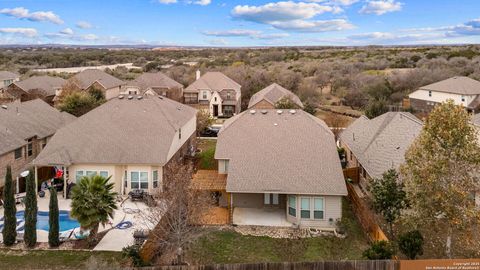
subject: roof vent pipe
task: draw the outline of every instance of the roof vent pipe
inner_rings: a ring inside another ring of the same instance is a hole
[[[279,115],[283,113],[283,111],[281,110],[277,110],[277,114],[279,114]]]
[[[266,110],[262,110],[261,113],[263,114],[267,114],[268,111]]]
[[[144,97],[141,96],[137,96],[137,99],[140,100]]]
[[[128,99],[131,100],[133,99],[133,96],[129,95],[131,96],[128,96]]]
[[[3,110],[4,108],[5,110],[9,107],[7,105],[3,105],[1,106]]]
[[[291,113],[289,114],[293,114],[292,115],[296,113],[296,111],[292,109],[293,110],[288,111]]]
[[[123,99],[125,97],[123,95],[119,95],[118,97],[119,99]]]
[[[250,110],[250,114],[254,115],[256,112],[255,110]]]

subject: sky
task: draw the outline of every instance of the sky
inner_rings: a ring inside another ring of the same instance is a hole
[[[0,44],[71,44],[94,45],[136,45],[140,44],[174,46],[209,46],[230,47],[253,46],[293,46],[334,45],[339,46],[441,44],[453,44],[480,43],[480,0],[311,0],[289,1],[259,0],[255,1],[243,0],[58,0],[0,0]]]

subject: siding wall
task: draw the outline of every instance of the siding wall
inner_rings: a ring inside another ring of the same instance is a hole
[[[425,90],[417,90],[409,95],[409,98],[423,100],[433,102],[440,103],[444,102],[449,99],[453,99],[455,104],[458,105],[468,106],[473,100],[477,96],[473,95],[464,95],[465,100],[463,103],[461,99],[462,95],[448,93],[432,91],[432,95],[433,96],[429,97],[429,91]]]

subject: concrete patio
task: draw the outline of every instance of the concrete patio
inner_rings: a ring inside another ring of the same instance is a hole
[[[235,207],[233,214],[233,224],[240,225],[266,226],[285,227],[290,227],[294,225],[286,220],[285,211],[284,209],[273,209],[251,208],[243,208]]]

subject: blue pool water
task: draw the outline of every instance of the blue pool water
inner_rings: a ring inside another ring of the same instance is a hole
[[[61,210],[59,212],[59,223],[60,227],[59,230],[60,232],[65,231],[79,227],[81,227],[77,220],[70,218],[69,211]],[[49,212],[39,211],[37,213],[37,229],[47,231],[49,230]],[[24,210],[16,212],[17,224],[17,231],[24,231]],[[0,220],[0,230],[3,229],[3,216]]]

